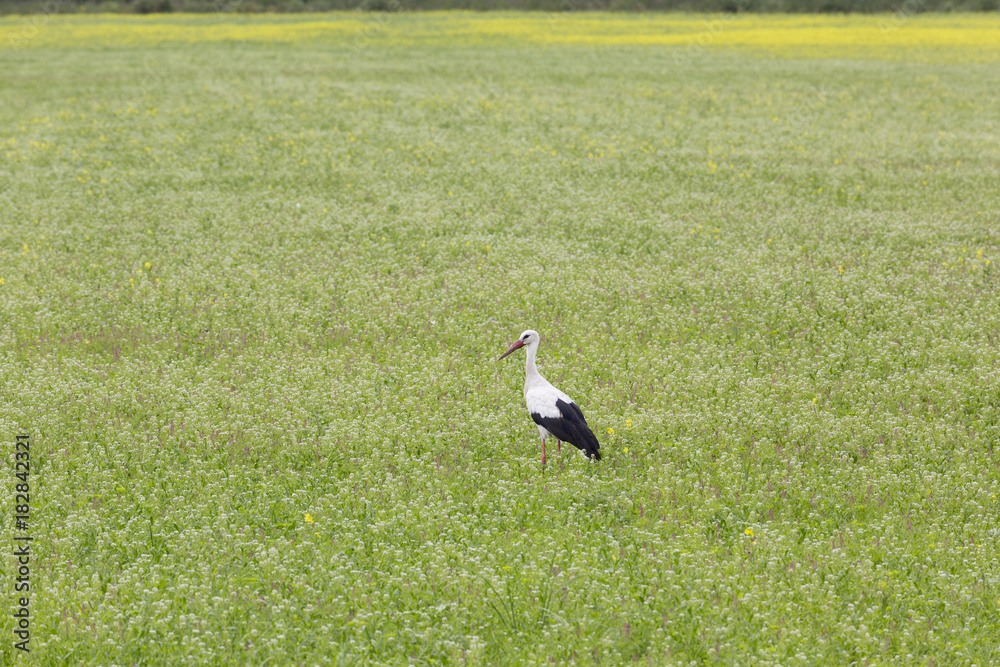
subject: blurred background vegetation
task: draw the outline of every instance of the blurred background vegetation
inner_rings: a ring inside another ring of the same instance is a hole
[[[272,12],[317,12],[337,10],[380,11],[408,11],[453,9],[490,10],[580,11],[587,10],[640,11],[847,13],[897,12],[909,15],[926,12],[977,11],[999,11],[1000,0],[0,0],[0,14],[17,14],[99,12],[131,13],[196,12],[243,13]]]

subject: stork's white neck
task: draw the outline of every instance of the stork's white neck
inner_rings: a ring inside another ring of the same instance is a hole
[[[539,341],[535,341],[526,346],[526,359],[525,382],[526,388],[531,385],[537,383],[538,381],[545,382],[536,367],[536,354]]]

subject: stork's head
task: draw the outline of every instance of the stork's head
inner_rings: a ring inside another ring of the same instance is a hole
[[[498,360],[502,359],[518,349],[525,346],[528,346],[539,343],[540,337],[536,331],[530,329],[523,332],[521,335]]]

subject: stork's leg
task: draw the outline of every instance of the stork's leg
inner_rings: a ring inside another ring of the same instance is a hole
[[[557,452],[561,454],[561,441],[557,439]]]
[[[546,453],[545,444],[545,440],[543,437],[542,442],[542,465],[544,466],[546,462]]]

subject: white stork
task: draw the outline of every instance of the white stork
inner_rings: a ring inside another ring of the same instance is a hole
[[[557,449],[561,451],[560,441],[565,441],[574,445],[590,458],[600,461],[599,442],[588,425],[580,408],[569,396],[556,388],[541,376],[536,367],[535,356],[541,338],[535,330],[526,330],[521,335],[498,360],[503,359],[519,348],[527,347],[524,395],[526,405],[533,421],[537,424],[542,443],[542,465],[546,462],[545,440],[549,437],[557,439]]]

